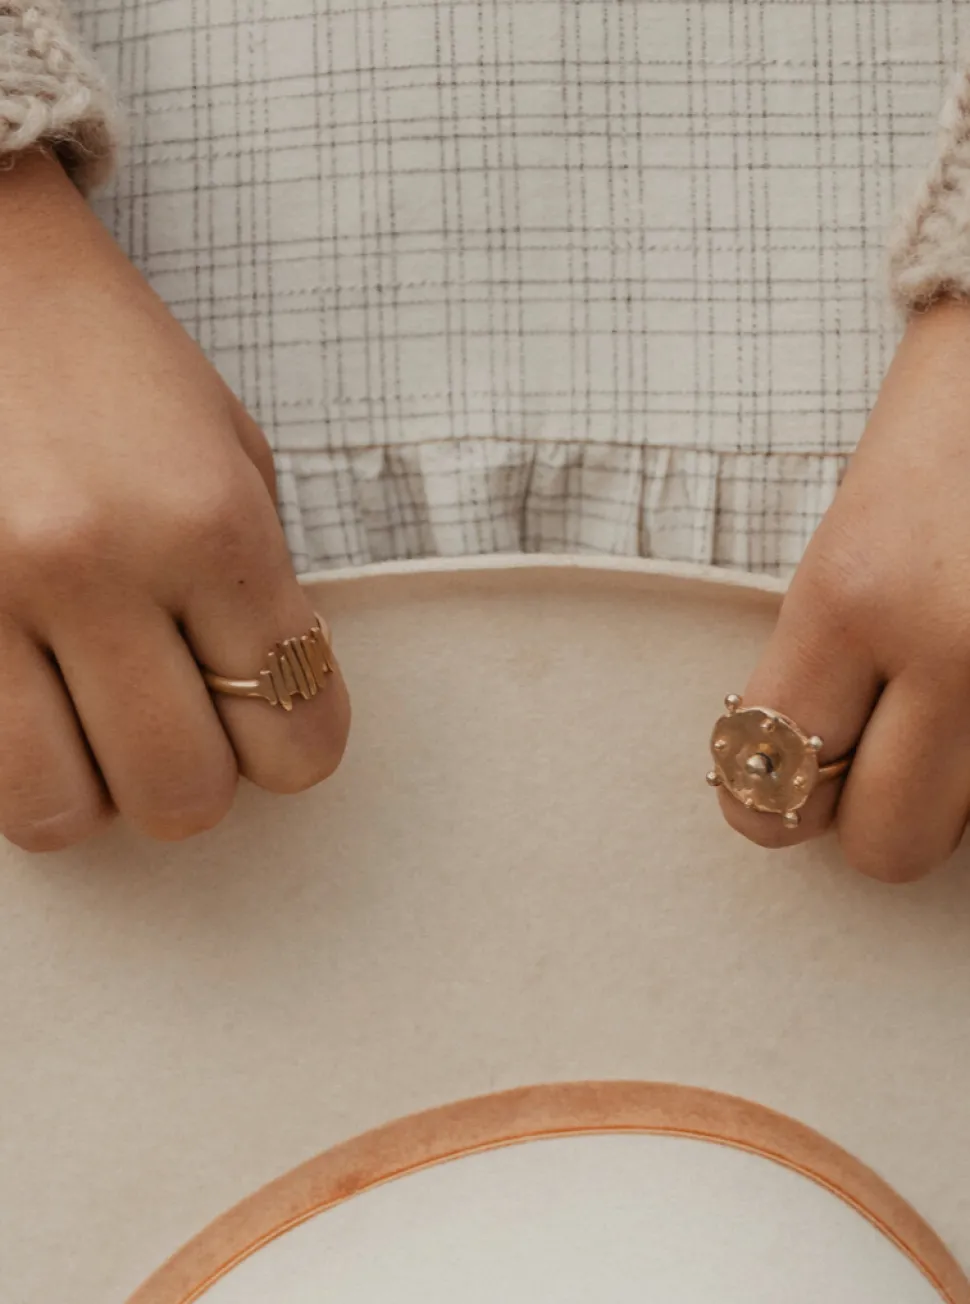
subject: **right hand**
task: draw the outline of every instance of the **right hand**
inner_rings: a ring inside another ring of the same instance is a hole
[[[797,830],[787,829],[779,817],[748,810],[722,792],[722,808],[731,826],[764,846],[786,846],[815,837],[835,823],[847,862],[865,874],[889,882],[913,881],[948,861],[962,840],[970,814],[970,533],[967,510],[970,480],[970,304],[944,299],[911,318],[846,477],[794,577],[774,633],[744,695],[751,704],[767,703],[825,740],[824,763],[851,753],[853,762],[844,783],[825,783],[811,799]]]
[[[0,301],[8,306],[0,337],[0,834],[29,850],[61,849],[93,834],[118,810],[149,835],[174,840],[214,826],[230,808],[239,773],[268,790],[295,793],[329,776],[341,759],[349,727],[349,702],[338,670],[318,697],[287,714],[256,701],[209,696],[199,664],[231,677],[254,677],[274,642],[309,629],[314,614],[295,577],[276,512],[271,452],[261,432],[198,349],[109,237],[54,160],[35,152],[0,173]]]

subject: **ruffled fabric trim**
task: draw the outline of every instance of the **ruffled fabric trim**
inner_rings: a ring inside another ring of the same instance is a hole
[[[36,0],[32,4],[16,0],[0,0],[0,159],[45,143],[55,148],[78,187],[86,192],[107,178],[113,168],[119,133],[115,105],[100,73],[81,48],[60,0]]]
[[[481,439],[359,451],[278,454],[281,514],[298,571],[367,564],[390,560],[524,552],[625,555],[736,568],[782,576],[792,573],[835,493],[849,460],[847,455],[706,452],[684,449]]]

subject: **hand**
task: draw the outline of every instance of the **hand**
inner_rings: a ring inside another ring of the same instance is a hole
[[[722,807],[729,824],[763,846],[787,845],[816,836],[835,821],[847,860],[866,875],[895,882],[918,878],[948,859],[961,839],[970,813],[970,305],[943,302],[911,321],[845,480],[794,578],[773,637],[743,696],[748,704],[773,706],[825,741],[824,762],[858,748],[846,783],[823,785],[813,794],[798,831],[787,831],[779,818],[751,813],[722,793]]]
[[[271,791],[293,792],[313,785],[333,772],[344,750],[350,709],[339,671],[317,697],[286,714],[255,701],[209,696],[198,663],[233,677],[254,677],[275,640],[307,631],[314,615],[294,575],[274,506],[272,459],[264,437],[206,360],[91,214],[55,161],[35,153],[0,174],[0,300],[6,307],[0,337],[0,832],[27,850],[62,849],[99,829],[117,808],[149,835],[178,839],[215,825],[229,809],[239,773]]]

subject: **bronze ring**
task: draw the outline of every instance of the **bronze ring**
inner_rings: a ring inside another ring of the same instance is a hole
[[[712,787],[721,787],[749,810],[780,815],[787,827],[794,829],[800,824],[800,812],[820,784],[840,777],[848,771],[852,761],[852,754],[825,765],[818,761],[824,741],[816,735],[809,735],[789,718],[769,708],[744,706],[739,695],[731,694],[725,700],[726,713],[716,723],[711,740],[714,768],[706,778]]]
[[[296,696],[309,701],[325,686],[327,678],[334,670],[328,627],[318,614],[314,626],[303,635],[277,643],[268,653],[264,665],[255,679],[232,679],[203,668],[204,679],[211,691],[231,696],[260,699],[291,712]]]

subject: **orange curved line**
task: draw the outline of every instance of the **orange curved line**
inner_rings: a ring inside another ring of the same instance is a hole
[[[570,1136],[616,1134],[667,1135],[713,1143],[762,1157],[816,1183],[858,1213],[905,1255],[948,1304],[970,1304],[970,1282],[930,1228],[872,1172],[815,1132],[762,1106],[702,1089],[654,1084],[560,1084],[477,1098],[416,1115],[362,1136],[320,1156],[246,1200],[175,1256],[130,1299],[128,1304],[196,1304],[211,1287],[259,1250],[315,1217],[359,1195],[404,1177],[462,1158],[539,1140]],[[576,1121],[575,1114],[582,1111],[582,1093],[622,1099],[628,1109],[630,1094],[636,1095],[644,1112],[655,1104],[651,1091],[665,1104],[677,1099],[689,1115],[698,1104],[726,1114],[740,1110],[745,1122],[788,1132],[793,1148],[816,1149],[836,1167],[847,1167],[857,1189],[823,1171],[821,1166],[770,1143],[684,1122],[616,1121]],[[540,1123],[521,1128],[500,1126],[489,1138],[460,1140],[460,1132],[473,1133],[480,1124],[478,1114],[507,1103],[510,1115],[523,1100],[555,1114],[557,1104],[566,1104],[575,1121]],[[384,1143],[405,1139],[413,1157],[375,1169],[361,1181],[354,1158],[365,1160]],[[274,1211],[277,1203],[304,1180],[323,1180],[323,1189],[292,1212]],[[421,1155],[422,1131],[437,1120],[459,1132],[454,1142]],[[239,1237],[234,1223],[251,1215],[263,1223],[264,1230]],[[899,1229],[902,1222],[934,1252],[938,1268]],[[871,1202],[889,1204],[894,1219],[875,1210],[858,1188],[868,1189]],[[182,1274],[197,1267],[204,1274],[189,1285]],[[341,1160],[350,1171],[344,1181],[339,1181]]]

